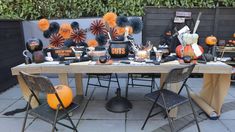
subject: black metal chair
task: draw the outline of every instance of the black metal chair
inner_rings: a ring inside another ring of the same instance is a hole
[[[145,97],[149,100],[153,102],[153,104],[143,125],[141,129],[143,130],[149,118],[150,118],[162,112],[165,112],[166,116],[168,119],[169,125],[172,132],[176,130],[175,129],[173,125],[173,119],[169,117],[169,114],[170,110],[174,108],[187,102],[189,102],[193,112],[194,120],[192,121],[196,121],[197,128],[199,132],[200,132],[200,128],[199,127],[198,122],[195,111],[192,104],[191,98],[189,92],[189,87],[186,83],[186,82],[189,77],[195,66],[195,64],[194,64],[179,68],[175,68],[170,71],[167,76],[160,89],[151,93],[145,95]],[[178,93],[168,90],[166,88],[168,84],[177,83],[179,83],[182,82],[182,85]],[[180,93],[185,86],[186,88],[188,98],[185,97],[180,95]],[[152,112],[156,105],[163,109],[162,110],[154,114],[152,114]]]
[[[70,106],[66,108],[64,106],[62,102],[53,85],[47,77],[41,76],[31,75],[24,72],[20,72],[20,74],[31,92],[28,103],[27,104],[27,108],[22,129],[22,132],[24,132],[27,119],[28,115],[30,115],[36,118],[38,118],[52,124],[53,128],[52,127],[52,132],[55,130],[57,131],[56,124],[59,124],[66,127],[71,129],[77,132],[76,126],[74,124],[69,115],[69,113],[70,113],[79,107],[77,104],[72,102]],[[36,96],[35,91],[46,94],[55,94],[60,104],[58,105],[56,110],[53,110],[53,109],[49,107],[49,105],[45,102],[40,101],[38,97]],[[35,108],[31,109],[30,108],[30,104],[33,97],[36,99],[39,104],[39,106]],[[63,119],[68,119],[70,122],[72,126],[69,126],[63,123],[59,122],[59,121]]]
[[[159,88],[156,82],[155,83],[155,78],[156,74],[152,73],[145,74],[141,73],[128,73],[127,83],[126,88],[126,97],[128,97],[129,86],[133,87],[137,86],[138,87],[150,87],[150,90],[152,93],[155,88],[159,89]],[[136,81],[138,81],[141,83],[136,83]],[[150,85],[148,84],[149,82],[150,84]]]
[[[112,79],[112,75],[114,74],[111,73],[88,73],[87,76],[88,74],[88,78],[86,87],[85,96],[87,96],[87,94],[89,86],[96,86],[104,88],[108,88],[107,89],[105,100],[109,99],[108,98],[109,91],[111,83],[112,82],[116,82],[118,84],[118,88],[120,88],[120,86],[117,74],[115,72],[115,80]],[[92,83],[90,83],[90,79],[93,78],[95,78],[93,77],[97,78],[98,82],[98,84]],[[108,81],[108,85],[104,85],[100,82],[103,81]]]

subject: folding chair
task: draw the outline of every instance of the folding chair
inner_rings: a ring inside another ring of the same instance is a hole
[[[192,104],[191,98],[189,92],[189,87],[186,83],[187,80],[192,72],[194,67],[195,67],[195,64],[193,64],[180,68],[175,68],[170,71],[167,76],[160,89],[151,93],[145,95],[146,98],[152,102],[153,102],[153,104],[143,125],[141,129],[143,130],[149,118],[150,118],[162,112],[165,112],[168,119],[169,125],[172,132],[176,131],[175,130],[173,123],[173,119],[169,117],[169,111],[174,108],[187,102],[189,102],[193,113],[194,119],[193,121],[196,121],[197,128],[199,132],[200,132],[200,128],[199,127],[198,122],[195,111]],[[182,85],[178,93],[176,93],[167,89],[166,88],[168,84],[177,83],[179,83],[182,82]],[[155,107],[155,106],[159,106],[164,111],[160,111],[154,114],[152,114],[152,112]],[[181,90],[184,88],[185,87],[187,92],[188,98],[185,97],[180,95]]]
[[[152,92],[155,88],[159,89],[159,88],[156,82],[155,83],[155,78],[156,74],[151,73],[149,74],[145,73],[147,74],[137,73],[128,73],[127,83],[126,88],[126,97],[128,97],[129,86],[133,87],[137,86],[138,87],[150,87],[150,91]],[[136,81],[138,81],[141,83],[136,83]],[[148,84],[149,83],[151,84]]]
[[[52,127],[52,132],[55,130],[57,131],[56,125],[57,123],[61,125],[71,129],[77,132],[76,126],[74,124],[69,115],[69,113],[70,113],[79,107],[77,104],[73,103],[68,107],[66,109],[64,106],[52,83],[51,82],[47,77],[41,76],[31,75],[24,72],[20,72],[20,74],[31,92],[31,94],[27,103],[27,108],[22,129],[22,132],[24,132],[27,119],[28,115],[30,115],[36,118],[38,118],[52,124],[53,128]],[[56,110],[54,110],[48,106],[47,102],[41,102],[35,93],[36,91],[41,93],[48,94],[55,94],[59,102],[59,105],[58,105]],[[32,98],[33,97],[36,99],[39,104],[39,106],[30,110],[30,105]],[[64,119],[66,118],[68,119],[72,126],[69,126],[63,123],[59,122],[60,120]]]
[[[109,99],[108,98],[109,91],[111,83],[112,82],[116,82],[118,84],[118,88],[120,88],[120,86],[117,74],[115,72],[115,80],[112,79],[112,73],[106,73],[102,74],[94,73],[88,73],[90,74],[86,74],[88,75],[88,79],[86,87],[85,96],[87,96],[87,94],[89,86],[99,86],[97,87],[107,88],[107,90],[105,100]],[[98,81],[98,84],[91,83],[90,80],[92,77],[96,77]],[[108,85],[104,85],[100,82],[103,81],[108,81]]]

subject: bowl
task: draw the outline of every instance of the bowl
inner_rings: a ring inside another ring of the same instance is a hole
[[[91,57],[93,61],[97,61],[98,60],[100,56],[105,56],[106,54],[106,50],[102,50],[104,51],[90,51],[86,53]]]

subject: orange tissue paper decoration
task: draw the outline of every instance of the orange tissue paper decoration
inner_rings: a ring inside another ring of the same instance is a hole
[[[60,27],[59,34],[65,39],[71,38],[70,37],[70,36],[73,30],[72,29],[71,25],[68,23],[63,23]]]
[[[56,86],[55,87],[56,91],[62,102],[65,108],[66,108],[72,103],[73,97],[72,89],[69,87],[65,85],[58,85]],[[47,102],[49,106],[53,109],[57,109],[57,106],[60,104],[58,99],[57,98],[55,94],[47,94]],[[62,105],[61,107],[58,109],[62,109]]]
[[[117,31],[118,36],[119,35],[123,35],[125,32],[125,27],[117,27],[116,29]]]
[[[98,42],[94,39],[89,40],[87,41],[87,45],[90,47],[94,47],[98,46]]]
[[[103,20],[112,28],[116,26],[116,22],[117,16],[116,14],[112,12],[110,12],[106,13],[103,17]]]
[[[44,18],[42,20],[41,18],[38,22],[38,26],[41,31],[47,31],[45,30],[49,29],[50,24],[48,20]]]
[[[129,34],[133,34],[133,28],[130,26],[128,26],[128,32]]]

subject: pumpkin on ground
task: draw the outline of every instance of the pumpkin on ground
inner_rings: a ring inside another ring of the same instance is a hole
[[[72,103],[73,97],[72,89],[69,87],[65,85],[58,85],[56,86],[55,87],[55,88],[57,92],[57,93],[61,100],[65,108],[69,106]],[[59,101],[56,96],[55,94],[47,94],[47,102],[49,106],[53,109],[57,109],[58,104],[59,106]],[[62,106],[59,108],[62,109]]]
[[[176,48],[176,55],[180,58],[184,57],[185,56],[189,56],[193,59],[198,59],[198,58],[195,54],[193,48],[192,49],[191,45],[187,45],[184,47],[184,51],[183,56],[181,51],[182,49],[182,45],[178,45]],[[200,49],[202,52],[203,54],[204,50],[200,45],[199,45],[198,45]]]
[[[217,38],[216,37],[211,35],[211,36],[206,37],[205,42],[208,46],[212,46],[217,44]]]
[[[40,19],[38,23],[38,26],[41,31],[47,31],[45,30],[49,29],[50,25],[49,21],[46,19]]]

